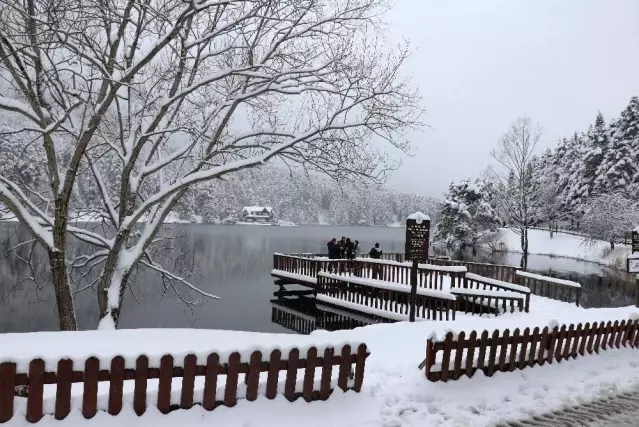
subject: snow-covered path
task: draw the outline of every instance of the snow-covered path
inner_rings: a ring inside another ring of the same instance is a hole
[[[291,404],[279,395],[273,402],[260,395],[256,402],[240,401],[235,408],[220,407],[208,413],[199,406],[187,411],[176,411],[163,416],[151,405],[144,416],[138,418],[131,409],[130,395],[125,396],[124,411],[115,418],[102,411],[90,421],[83,420],[78,408],[74,408],[64,425],[111,426],[116,419],[120,425],[137,426],[214,425],[252,427],[264,426],[307,427],[333,425],[344,427],[493,426],[497,423],[528,418],[535,414],[542,414],[613,395],[639,386],[639,350],[631,348],[601,351],[599,355],[589,355],[568,361],[506,373],[498,373],[489,378],[479,372],[472,378],[463,377],[456,381],[431,383],[417,367],[425,355],[426,340],[433,334],[442,335],[449,330],[461,331],[546,326],[551,322],[570,323],[617,320],[632,318],[638,310],[633,307],[614,309],[583,309],[576,306],[533,296],[530,314],[514,313],[492,318],[480,318],[476,316],[460,316],[457,321],[379,324],[348,331],[316,331],[308,337],[273,334],[249,334],[259,340],[256,344],[281,343],[290,345],[297,341],[306,344],[310,341],[326,342],[365,341],[372,353],[367,362],[363,389],[361,393],[335,391],[327,402],[306,403],[302,399]],[[156,348],[172,348],[178,353],[189,346],[189,340],[170,342],[153,342]],[[28,347],[8,346],[11,337],[0,336],[0,346],[25,357]],[[139,329],[130,345],[143,345],[147,332]],[[61,424],[48,415],[38,425],[45,426]],[[17,416],[6,425],[28,425],[22,416]],[[190,331],[185,336],[197,338],[198,331]],[[191,343],[202,348],[205,338]],[[200,331],[203,337],[212,332]],[[136,348],[130,348],[128,353],[134,353]],[[84,343],[80,348],[91,347]],[[209,341],[211,349],[216,345]],[[68,347],[60,352],[70,351]]]

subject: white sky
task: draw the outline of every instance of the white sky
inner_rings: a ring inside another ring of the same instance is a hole
[[[388,184],[391,188],[423,195],[441,197],[451,181],[478,176],[491,161],[489,152],[516,116],[528,116],[542,124],[545,129],[540,148],[553,147],[561,137],[586,130],[600,109],[607,119],[617,117],[632,95],[639,95],[639,0],[395,0],[395,8],[387,15],[389,40],[410,39],[413,53],[404,70],[419,87],[427,113],[423,120],[431,127],[413,135],[414,158],[405,157],[403,166],[394,173]]]

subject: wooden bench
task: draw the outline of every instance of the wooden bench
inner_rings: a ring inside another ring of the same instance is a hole
[[[526,299],[526,297],[522,294],[506,291],[481,290],[475,289],[453,288],[450,293],[457,296],[457,310],[474,314],[478,311],[482,314],[489,312],[492,308],[502,312],[514,312],[516,308],[519,311],[523,311]]]

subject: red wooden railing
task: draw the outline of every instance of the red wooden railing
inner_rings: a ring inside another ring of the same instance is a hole
[[[431,381],[443,381],[459,379],[463,374],[471,378],[478,369],[491,376],[496,372],[507,372],[545,364],[567,360],[608,349],[630,346],[636,349],[639,344],[638,320],[590,323],[550,328],[546,327],[540,332],[540,328],[526,328],[522,333],[518,327],[511,333],[509,329],[502,331],[496,330],[491,334],[487,331],[482,331],[481,336],[474,330],[467,336],[461,331],[456,338],[452,333],[448,333],[443,341],[428,340],[427,345],[426,360],[419,366],[426,369],[426,376]]]
[[[302,359],[298,349],[293,348],[284,358],[280,350],[274,349],[265,360],[259,351],[251,353],[249,361],[240,361],[240,353],[233,353],[223,362],[215,352],[208,356],[205,365],[198,365],[196,355],[190,354],[184,358],[183,367],[174,367],[174,358],[170,355],[162,356],[158,367],[150,365],[148,357],[143,354],[137,358],[134,369],[125,369],[125,359],[120,356],[114,357],[107,366],[101,366],[98,358],[92,357],[80,363],[81,370],[77,370],[73,360],[66,359],[58,361],[56,372],[45,371],[45,363],[41,358],[30,361],[28,372],[17,372],[15,363],[8,362],[0,363],[0,424],[11,420],[14,415],[14,400],[24,398],[14,396],[15,386],[26,386],[26,420],[35,423],[44,416],[43,393],[45,384],[56,384],[55,409],[55,419],[65,419],[71,411],[71,384],[84,383],[81,412],[85,418],[91,418],[97,414],[98,382],[110,382],[107,412],[112,415],[120,414],[123,406],[123,385],[126,380],[134,381],[133,408],[137,415],[142,415],[147,409],[147,380],[159,378],[159,387],[157,391],[157,407],[163,414],[178,408],[187,409],[197,404],[210,411],[221,405],[230,407],[236,405],[239,376],[244,373],[246,385],[246,400],[253,401],[257,399],[261,373],[266,373],[265,397],[273,400],[277,394],[279,373],[286,372],[284,395],[290,402],[300,397],[307,401],[327,399],[331,394],[331,379],[333,367],[338,367],[338,387],[344,391],[351,389],[357,392],[361,389],[368,350],[365,344],[360,344],[355,354],[351,354],[351,347],[346,345],[337,350],[328,346],[320,356],[316,347],[310,347]],[[181,396],[179,406],[171,404],[172,378],[182,377]],[[202,401],[195,401],[194,385],[196,377],[205,377]],[[218,376],[225,376],[224,395],[216,396]],[[299,369],[304,369],[302,393],[295,392]],[[319,390],[315,386],[315,368],[321,368]],[[349,380],[353,364],[355,365],[353,382]]]

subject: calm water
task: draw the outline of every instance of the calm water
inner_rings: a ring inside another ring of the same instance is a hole
[[[184,292],[184,300],[198,299],[202,303],[190,306],[179,301],[174,291],[170,289],[165,292],[159,277],[151,273],[137,273],[130,291],[126,293],[120,327],[125,328],[162,327],[186,327],[227,329],[269,332],[294,332],[273,320],[274,312],[271,302],[274,285],[270,275],[273,252],[325,252],[327,240],[334,237],[348,236],[361,242],[362,250],[367,250],[377,240],[386,252],[403,252],[404,228],[310,226],[290,227],[183,225],[170,228],[177,238],[161,254],[164,265],[174,269],[186,269],[195,272],[190,281],[206,291],[221,296],[221,301],[206,300],[192,293]],[[13,257],[6,257],[3,249],[0,260],[0,332],[17,332],[57,329],[57,323],[52,288],[46,283],[47,263],[40,253],[41,260],[35,274],[42,282],[40,288],[27,278],[34,274],[25,263]],[[631,305],[634,300],[634,279],[594,264],[564,259],[539,256],[530,256],[528,262],[529,270],[577,280],[584,286],[584,298],[587,306],[612,306]],[[78,320],[82,329],[95,328],[98,322],[97,301],[92,289],[75,294]],[[519,265],[521,257],[511,254],[501,254],[497,258],[480,251],[474,256],[469,252],[448,254],[458,258]],[[305,316],[319,316],[319,326],[349,324],[343,318],[305,308],[299,311]],[[22,237],[13,224],[0,224],[0,243],[4,248]],[[438,248],[434,252],[441,254],[447,252]]]

